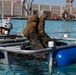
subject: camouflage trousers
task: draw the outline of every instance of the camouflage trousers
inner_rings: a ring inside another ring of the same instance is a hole
[[[29,43],[28,45],[30,45],[30,50],[38,50],[42,49],[45,50],[42,48],[47,48],[48,46],[48,41],[52,41],[50,40],[54,41],[55,45],[58,46],[65,45],[65,43],[61,42],[57,42],[56,39],[52,39],[45,33],[41,34],[43,35],[39,35],[35,32],[31,32],[33,33],[30,33],[28,37]],[[39,60],[37,59],[41,60],[45,60],[47,58],[48,54],[48,52],[44,52],[46,53],[40,53],[29,55],[21,55],[22,58],[29,59],[34,59],[37,60],[35,59]],[[25,44],[24,47],[26,46]],[[26,48],[25,47],[25,49],[26,49]],[[19,57],[19,56],[18,55],[18,57]]]
[[[60,42],[55,39],[51,39],[45,32],[43,33],[41,34],[43,35],[39,35],[35,32],[31,32],[33,33],[30,33],[28,37],[31,47],[31,49],[35,50],[39,49],[48,48],[48,43],[49,41],[53,41],[54,42],[54,46],[57,46],[68,45],[64,42]]]
[[[37,32],[33,32],[29,34],[28,39],[30,43],[31,47],[31,49],[35,50],[40,49],[47,48],[48,46],[48,41],[52,40],[51,39],[48,35],[45,34],[47,33],[43,33],[41,36],[36,33]]]

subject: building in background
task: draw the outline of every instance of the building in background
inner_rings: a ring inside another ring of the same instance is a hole
[[[76,15],[76,8],[74,8],[72,7],[73,3],[73,0],[66,0],[66,6],[65,7],[59,6],[53,6],[47,5],[33,4],[32,7],[32,14],[35,13],[37,13],[39,15],[43,12],[44,12],[48,13],[49,17],[47,18],[58,18],[56,17],[61,18],[62,18],[62,13],[66,10],[67,10],[71,13],[69,14],[73,14]],[[20,18],[28,18],[28,14],[27,13],[22,7],[21,1],[23,0],[4,0],[4,14],[5,17],[9,16],[18,18],[22,17]],[[0,18],[2,15],[2,2],[3,0],[0,0]],[[29,4],[27,3],[25,3],[25,7],[28,9],[29,8]]]

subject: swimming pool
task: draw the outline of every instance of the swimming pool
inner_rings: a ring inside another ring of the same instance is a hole
[[[1,63],[0,68],[0,75],[49,75],[48,66],[48,62],[44,62],[35,60],[26,60],[23,58],[24,59],[18,58],[17,59],[14,55],[13,59],[12,56],[9,56],[10,61],[10,65],[2,65]],[[68,22],[64,21],[51,21],[49,20],[45,22],[45,30],[48,35],[52,37],[63,37],[65,32],[66,33],[68,34],[68,37],[75,38],[76,38],[76,34],[75,36],[76,30],[76,21],[66,21]],[[69,66],[63,67],[55,67],[53,72],[52,75],[76,75],[76,64],[74,64]],[[13,34],[17,34],[19,32],[23,32],[23,31],[26,26],[26,24],[27,20],[22,20],[12,19],[13,27],[12,31],[10,32]]]

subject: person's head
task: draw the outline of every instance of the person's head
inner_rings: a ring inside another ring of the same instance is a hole
[[[0,21],[0,34],[5,35],[5,34],[9,34],[12,28],[12,24],[10,20],[6,19],[4,19]]]
[[[7,17],[7,20],[11,21],[11,18],[9,17]]]

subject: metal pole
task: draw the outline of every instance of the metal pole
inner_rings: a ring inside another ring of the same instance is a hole
[[[23,15],[23,1],[25,0],[21,0],[21,18]]]
[[[2,0],[2,19],[4,19],[4,0]]]
[[[32,14],[32,4],[34,0],[29,0],[29,11],[28,9],[29,12],[30,17]]]
[[[14,8],[14,2],[12,0],[11,5],[11,16],[13,16]]]

